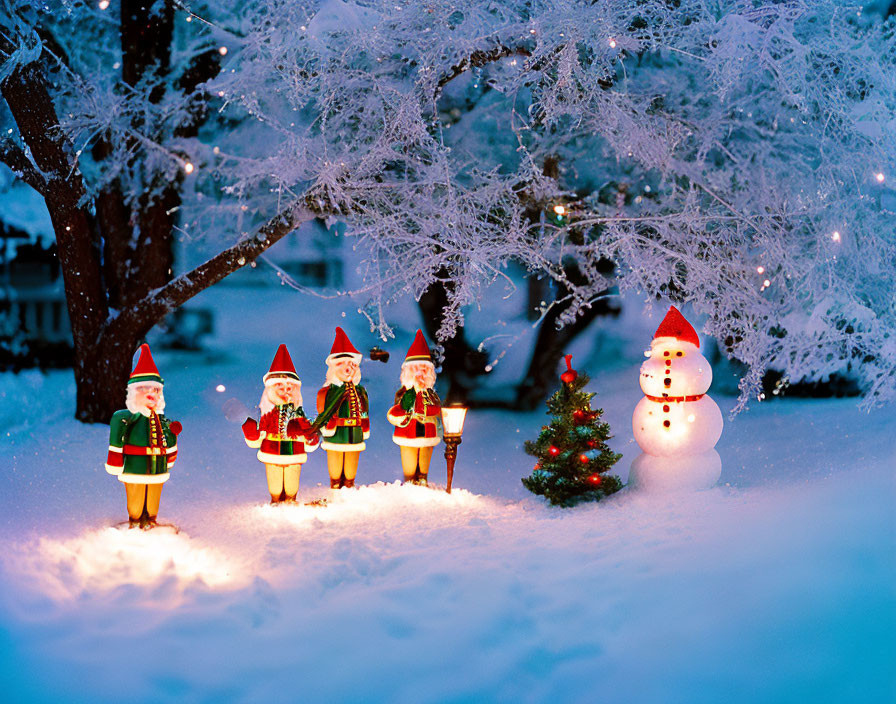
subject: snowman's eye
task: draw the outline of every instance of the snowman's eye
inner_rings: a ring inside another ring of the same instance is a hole
[[[683,352],[679,351],[677,353],[676,351],[676,356],[680,357],[683,356]]]

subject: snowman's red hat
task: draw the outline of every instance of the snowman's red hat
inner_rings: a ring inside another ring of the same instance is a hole
[[[361,363],[362,355],[352,344],[344,331],[341,327],[336,327],[336,332],[334,341],[330,353],[326,359],[327,365],[334,360],[343,357],[350,357],[357,363]]]
[[[128,385],[136,384],[154,386],[161,388],[164,383],[155,364],[150,351],[149,345],[144,343],[139,349],[139,355],[138,360],[128,380]]]
[[[433,362],[430,349],[423,335],[422,330],[417,329],[414,341],[408,351],[402,367],[406,364],[413,362],[424,362],[432,365]]]
[[[654,336],[654,341],[658,338],[669,337],[674,338],[680,341],[690,343],[699,348],[699,338],[696,331],[675,306],[670,306],[669,310],[657,330]]]
[[[264,375],[263,382],[266,386],[276,383],[281,380],[287,380],[301,385],[301,382],[296,372],[289,353],[285,344],[280,344],[270,368],[269,372]]]

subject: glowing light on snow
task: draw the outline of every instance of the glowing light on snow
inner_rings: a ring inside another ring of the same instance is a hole
[[[193,173],[195,168],[193,164],[190,162],[186,162],[184,166],[184,170],[187,175],[188,173],[188,175]]]
[[[841,240],[841,235],[838,231],[834,231],[831,236],[831,239],[835,242],[840,242]]]
[[[225,56],[228,52],[228,50],[226,46],[223,46],[219,47],[218,52],[221,56]]]
[[[238,587],[250,580],[248,570],[242,569],[217,550],[206,547],[182,533],[176,534],[159,529],[151,531],[124,530],[108,527],[65,540],[41,539],[35,550],[29,551],[18,566],[37,581],[40,588],[52,597],[61,599],[76,598],[80,593],[112,590],[128,584],[149,587],[164,582],[175,582],[184,587],[198,580],[211,588]],[[160,598],[153,587],[146,596],[147,601],[168,600],[178,601],[180,594],[175,591],[165,590],[165,596]]]
[[[612,38],[609,38],[608,43],[611,48],[615,48],[617,47],[617,43],[615,39],[615,38],[610,37]]]
[[[553,207],[553,210],[556,215],[563,217],[568,212],[564,205],[558,204]]]
[[[110,4],[109,0],[101,0],[98,4],[99,9],[101,10],[105,10],[108,8]]]
[[[883,183],[885,180],[885,176],[882,172],[878,172],[875,176],[876,179],[878,183]]]
[[[220,393],[222,393],[227,390],[226,389],[225,385],[221,384],[220,384],[216,386],[215,390]]]
[[[765,272],[765,268],[762,266],[758,266],[756,270],[758,274],[762,274]]]
[[[765,288],[769,287],[771,283],[769,279],[765,279],[762,284],[764,288]]]
[[[260,504],[247,509],[250,515],[238,520],[248,525],[289,525],[313,529],[322,523],[342,524],[361,522],[368,524],[380,520],[391,523],[396,515],[403,515],[405,520],[425,520],[430,527],[442,521],[452,525],[457,519],[458,510],[477,511],[487,510],[491,504],[490,500],[472,493],[467,490],[454,488],[451,494],[443,491],[432,491],[432,484],[428,488],[401,484],[397,481],[389,484],[381,482],[363,486],[351,491],[344,490],[328,496],[328,502],[325,508],[300,503],[293,505],[282,504],[275,506]]]

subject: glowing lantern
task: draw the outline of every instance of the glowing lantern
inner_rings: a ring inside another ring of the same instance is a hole
[[[447,493],[451,493],[455,461],[457,454],[457,446],[461,443],[461,439],[467,408],[456,404],[449,406],[442,406],[441,413],[443,428],[443,439],[445,443],[445,454],[447,469],[447,480],[446,489]]]

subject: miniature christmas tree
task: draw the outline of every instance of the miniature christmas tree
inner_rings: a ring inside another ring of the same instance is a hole
[[[590,378],[571,369],[571,355],[566,355],[567,370],[561,376],[562,386],[547,401],[548,412],[553,418],[550,424],[543,427],[537,440],[525,442],[525,451],[539,459],[532,474],[522,480],[525,487],[536,494],[545,496],[551,504],[567,507],[585,501],[597,501],[619,490],[623,486],[618,476],[606,474],[622,455],[610,450],[605,442],[611,437],[609,424],[600,420],[602,409],[592,410],[590,403],[594,394],[583,391]]]

